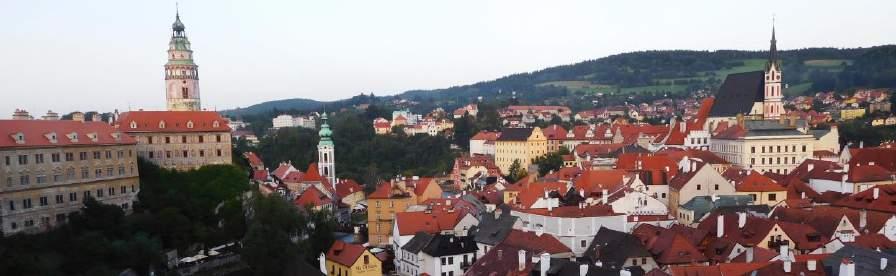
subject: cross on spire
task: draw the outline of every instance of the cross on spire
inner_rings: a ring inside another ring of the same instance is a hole
[[[774,63],[774,65],[779,65],[778,63],[779,61],[777,53],[776,41],[775,30],[775,16],[773,13],[772,20],[772,33],[770,42],[769,57],[767,67],[771,67]]]

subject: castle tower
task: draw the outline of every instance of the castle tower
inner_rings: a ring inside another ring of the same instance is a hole
[[[172,111],[199,111],[201,110],[198,80],[198,67],[193,61],[193,53],[190,47],[190,43],[185,34],[185,26],[180,20],[178,11],[175,22],[172,25],[172,35],[167,53],[168,57],[168,61],[165,65],[165,74],[166,92],[167,110]]]
[[[781,77],[782,75],[780,61],[777,55],[776,42],[774,25],[773,23],[772,36],[770,42],[769,60],[768,60],[765,71],[763,111],[764,118],[769,119],[777,119],[785,112],[782,100],[783,96],[781,81]]]
[[[319,132],[320,140],[318,146],[318,155],[319,153],[318,167],[321,177],[325,178],[335,187],[336,182],[335,175],[335,165],[334,144],[331,138],[332,133],[327,122],[327,116],[325,112],[321,116],[321,128]]]

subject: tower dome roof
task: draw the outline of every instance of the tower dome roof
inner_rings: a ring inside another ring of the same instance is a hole
[[[182,32],[185,30],[185,26],[181,21],[179,17],[179,13],[178,15],[177,13],[175,22],[172,25],[172,27],[173,31],[178,32]]]
[[[332,135],[332,131],[331,131],[328,123],[327,122],[327,116],[324,112],[321,116],[322,123],[321,126],[319,133],[318,132],[321,142],[332,140],[330,138]]]

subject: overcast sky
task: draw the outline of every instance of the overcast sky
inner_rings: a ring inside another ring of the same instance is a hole
[[[813,47],[864,47],[896,43],[896,25],[892,14],[896,9],[896,1],[519,1],[454,0],[450,1],[293,1],[189,1],[180,1],[180,12],[199,67],[203,108],[220,110],[272,100],[301,97],[319,100],[334,100],[372,91],[378,95],[396,94],[411,89],[431,89],[460,85],[625,52],[654,49],[768,49],[772,14],[777,16],[778,49]],[[37,117],[50,109],[60,112],[121,109],[164,109],[163,65],[175,12],[175,1],[79,1],[1,0],[0,11],[0,118],[8,118],[15,108],[25,108]]]

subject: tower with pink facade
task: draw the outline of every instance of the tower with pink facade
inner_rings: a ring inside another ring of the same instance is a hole
[[[766,66],[764,77],[764,86],[763,117],[767,119],[777,119],[785,113],[783,102],[783,96],[781,75],[782,75],[780,62],[777,55],[776,43],[774,25],[772,29],[772,34],[770,42],[769,59]]]
[[[165,65],[165,72],[166,94],[167,110],[172,111],[201,111],[199,84],[198,83],[198,67],[193,60],[193,52],[190,48],[190,43],[185,33],[185,25],[181,22],[178,11],[175,22],[172,25],[172,35],[169,44],[169,48],[167,52],[168,61]]]

